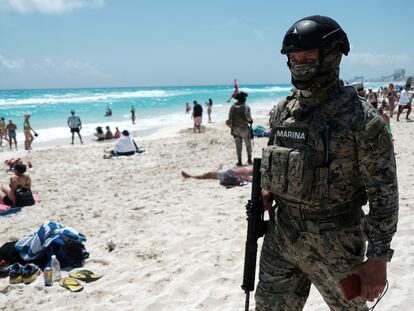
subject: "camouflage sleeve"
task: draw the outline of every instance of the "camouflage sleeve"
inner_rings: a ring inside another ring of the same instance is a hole
[[[385,122],[373,107],[365,107],[365,119],[362,126],[356,136],[359,165],[368,194],[369,204],[369,213],[366,219],[366,230],[368,241],[367,258],[376,259],[390,261],[394,251],[390,247],[391,240],[396,231],[398,218],[398,189],[394,151],[391,137],[385,128]]]
[[[286,99],[284,99],[280,101],[270,110],[269,115],[269,126],[271,130],[268,142],[268,146],[273,145],[275,132],[275,128],[277,127],[278,121],[281,117],[281,113],[286,103]]]
[[[232,127],[233,119],[233,106],[231,106],[229,112],[228,121],[229,119],[229,127]]]
[[[248,123],[252,123],[253,121],[253,120],[251,116],[251,112],[250,107],[246,105],[245,116]]]

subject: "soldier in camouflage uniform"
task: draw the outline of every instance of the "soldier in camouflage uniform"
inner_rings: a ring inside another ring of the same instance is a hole
[[[235,140],[238,161],[237,164],[238,166],[242,166],[242,144],[244,139],[246,147],[248,159],[248,164],[251,165],[252,163],[252,146],[251,142],[252,138],[251,131],[251,125],[253,122],[250,111],[250,107],[246,103],[246,98],[248,94],[243,92],[239,92],[233,97],[238,101],[231,106],[228,119],[226,123],[231,129],[231,133]]]
[[[316,287],[331,310],[368,310],[366,300],[372,301],[378,297],[386,285],[386,263],[390,261],[393,251],[389,245],[396,230],[398,217],[398,191],[395,160],[392,141],[385,127],[385,123],[374,107],[358,96],[353,87],[344,87],[339,78],[339,65],[343,54],[348,55],[349,45],[346,34],[335,21],[327,17],[311,16],[297,22],[286,32],[281,53],[288,55],[288,65],[297,91],[278,104],[270,118],[272,133],[268,147],[264,148],[261,163],[263,204],[269,213],[270,223],[267,229],[261,253],[259,281],[256,292],[256,310],[262,311],[277,310],[302,310],[308,297],[311,284]],[[351,274],[357,274],[361,281],[361,297],[348,302],[342,295],[339,282]],[[361,208],[369,199],[369,214],[365,216]]]

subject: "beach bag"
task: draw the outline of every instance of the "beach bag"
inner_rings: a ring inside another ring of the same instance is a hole
[[[15,206],[18,207],[23,207],[33,205],[35,204],[35,199],[34,201],[33,195],[30,189],[22,186],[19,186],[15,191]]]
[[[243,180],[238,176],[235,174],[233,170],[227,170],[229,171],[225,172],[223,177],[220,181],[220,184],[229,188],[229,187],[240,186],[244,184]]]
[[[82,241],[75,239],[65,235],[61,239],[57,239],[52,242],[48,251],[48,256],[50,259],[52,255],[55,255],[59,262],[61,268],[68,267],[81,267],[84,265],[85,261],[89,256],[89,254],[86,250],[84,245]]]

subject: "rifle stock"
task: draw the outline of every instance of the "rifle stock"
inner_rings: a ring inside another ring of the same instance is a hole
[[[255,276],[257,253],[257,240],[265,234],[266,228],[266,223],[264,220],[264,211],[261,196],[261,175],[260,170],[261,162],[261,158],[255,158],[253,164],[253,180],[252,185],[251,198],[246,205],[247,223],[248,221],[247,234],[247,238],[245,248],[245,257],[242,289],[246,292],[245,310],[248,311],[249,307],[249,302],[250,292],[254,290]]]

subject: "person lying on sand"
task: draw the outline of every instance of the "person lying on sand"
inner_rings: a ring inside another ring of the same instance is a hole
[[[198,175],[191,175],[185,172],[186,171],[181,171],[181,175],[186,179],[188,178],[203,179],[217,179],[221,182],[223,181],[224,177],[227,172],[231,171],[236,175],[242,179],[242,180],[252,182],[253,168],[250,164],[250,166],[234,167],[230,167],[224,168],[223,169],[221,165],[219,169],[214,169],[205,173]]]

